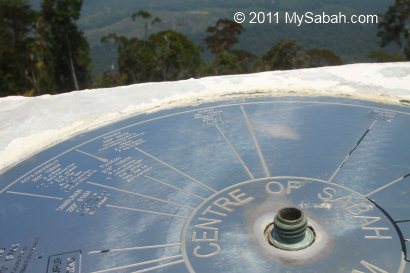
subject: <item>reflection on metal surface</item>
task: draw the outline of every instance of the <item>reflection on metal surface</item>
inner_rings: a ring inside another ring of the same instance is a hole
[[[111,272],[253,272],[410,273],[408,250],[410,235],[410,111],[406,108],[361,101],[321,98],[315,99],[283,97],[220,102],[135,116],[80,135],[41,152],[0,175],[0,273]],[[286,245],[303,244],[290,250],[285,247],[275,247],[275,240]],[[296,231],[296,238],[288,239],[288,233]]]

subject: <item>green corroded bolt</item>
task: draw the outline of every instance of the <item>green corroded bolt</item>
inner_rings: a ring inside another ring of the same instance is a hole
[[[307,219],[302,210],[295,208],[291,207],[287,207],[279,210],[274,219],[273,227],[268,237],[269,242],[274,246],[280,249],[292,251],[296,250],[300,250],[306,248],[312,244],[315,238],[315,235],[312,229],[308,226]]]

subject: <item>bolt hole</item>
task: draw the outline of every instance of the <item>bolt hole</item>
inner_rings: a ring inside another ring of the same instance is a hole
[[[284,208],[279,211],[279,217],[284,220],[287,221],[297,221],[301,219],[302,217],[302,211],[296,208]]]

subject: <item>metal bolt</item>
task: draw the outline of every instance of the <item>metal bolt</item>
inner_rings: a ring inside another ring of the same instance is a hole
[[[281,249],[286,250],[300,250],[306,248],[312,244],[315,238],[315,234],[311,227],[308,226],[307,219],[302,210],[292,207],[287,207],[279,210],[274,219],[273,226],[269,231],[268,238],[269,242],[274,246]]]

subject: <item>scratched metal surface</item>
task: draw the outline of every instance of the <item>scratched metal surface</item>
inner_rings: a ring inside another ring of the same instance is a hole
[[[347,99],[283,97],[279,98],[247,99],[214,103],[135,116],[77,136],[39,153],[0,175],[0,273],[48,272],[63,272],[182,272],[377,272],[410,272],[408,251],[410,235],[410,112],[408,108]],[[286,206],[295,206],[303,209],[317,237],[313,245],[305,250],[291,252],[276,249],[267,243],[263,234],[278,209]]]

